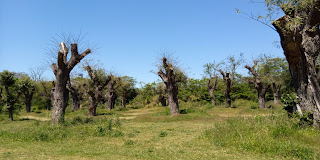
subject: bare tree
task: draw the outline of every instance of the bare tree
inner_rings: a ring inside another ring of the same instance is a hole
[[[251,72],[254,77],[254,80],[248,79],[249,83],[254,84],[255,87],[258,93],[258,96],[259,108],[266,108],[265,96],[266,94],[267,89],[270,87],[270,84],[269,84],[262,82],[260,77],[256,71],[255,68],[257,65],[258,61],[255,60],[254,63],[255,64],[251,67],[250,68],[247,64],[245,67],[246,68]]]
[[[179,108],[177,94],[178,96],[178,87],[176,83],[176,79],[175,77],[176,75],[174,71],[174,65],[173,67],[172,63],[167,63],[167,58],[165,57],[163,57],[162,62],[163,71],[161,68],[158,72],[158,74],[166,85],[166,89],[168,97],[168,104],[170,108],[171,114],[171,115],[175,115],[179,114]]]
[[[70,77],[70,73],[73,68],[86,56],[90,53],[92,53],[90,49],[85,50],[82,54],[78,54],[78,48],[77,44],[71,44],[71,56],[69,60],[67,62],[67,55],[69,51],[67,47],[64,42],[61,42],[59,46],[60,46],[60,49],[58,53],[57,64],[55,63],[52,64],[51,67],[55,76],[56,80],[56,84],[53,93],[53,101],[52,122],[55,123],[59,123],[64,121],[64,117],[66,106],[67,108],[68,94],[69,96],[68,90],[66,87],[68,81],[69,81]]]

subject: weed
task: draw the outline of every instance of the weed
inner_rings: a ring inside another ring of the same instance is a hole
[[[165,131],[161,131],[159,135],[159,137],[166,137],[167,136],[167,132]]]

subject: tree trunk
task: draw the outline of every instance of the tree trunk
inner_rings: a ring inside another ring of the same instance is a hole
[[[166,73],[165,72],[164,74],[162,70],[159,70],[158,74],[162,79],[166,86],[166,88],[168,99],[168,104],[170,108],[171,115],[175,115],[179,114],[179,108],[177,94],[178,96],[178,87],[176,84],[175,75],[172,64],[168,65],[167,62],[167,60],[164,56],[163,61],[163,67]]]
[[[316,61],[318,57],[320,50],[320,32],[319,28],[320,18],[319,16],[320,12],[318,8],[320,7],[320,1],[316,1],[314,6],[310,10],[300,26],[293,29],[287,29],[287,24],[290,23],[291,17],[286,15],[276,20],[273,24],[279,34],[281,39],[281,43],[284,53],[289,64],[290,73],[292,78],[294,87],[297,93],[297,103],[301,108],[302,111],[312,113],[313,123],[315,127],[320,127],[320,93],[319,78],[317,74]]]
[[[249,83],[254,84],[255,87],[258,93],[258,98],[259,108],[266,108],[265,99],[266,92],[270,85],[265,83],[261,82],[260,76],[257,73],[255,69],[255,68],[257,65],[258,61],[255,60],[254,63],[253,67],[249,67],[247,64],[245,67],[246,68],[251,72],[254,77],[254,80],[252,80],[248,79]]]
[[[31,99],[30,98],[26,98],[25,100],[26,110],[27,113],[31,112]]]
[[[274,103],[277,104],[279,103],[279,98],[281,95],[280,91],[281,87],[281,84],[279,85],[274,84],[276,83],[272,83],[272,88],[274,100]]]
[[[114,81],[113,79],[112,82],[108,83],[108,91],[107,95],[108,101],[108,110],[114,109],[115,103],[115,99],[116,101],[117,97],[114,87],[114,86],[116,83],[115,79]]]
[[[96,110],[98,103],[97,105],[97,100],[94,93],[89,93],[89,99],[90,105],[88,107],[88,115],[91,116],[96,116]]]
[[[8,111],[9,114],[9,118],[12,122],[13,120],[13,108],[14,110],[13,106],[9,106]]]
[[[227,71],[225,75],[224,72],[221,70],[218,71],[222,74],[222,75],[227,88],[226,87],[226,91],[224,92],[226,104],[227,107],[231,107],[231,95],[230,97],[231,89],[231,84],[232,86],[231,80],[229,76],[229,71],[228,73]]]
[[[160,94],[159,97],[159,101],[163,107],[167,105],[166,103],[166,99],[165,96],[164,96]]]
[[[63,42],[59,44],[60,48],[60,49],[58,53],[57,64],[55,63],[52,64],[51,67],[56,78],[55,85],[53,92],[53,103],[52,118],[52,122],[55,123],[60,123],[64,121],[64,117],[65,111],[69,97],[69,92],[67,88],[67,83],[69,79],[71,70],[87,55],[92,52],[90,51],[92,50],[88,49],[79,55],[78,52],[77,44],[71,44],[71,56],[68,62],[67,59],[67,55],[69,51],[64,42]]]
[[[47,110],[51,110],[51,99],[47,99],[46,102],[47,100],[46,104],[47,102],[46,108]]]
[[[210,78],[208,82],[208,91],[211,98],[212,104],[213,105],[215,105],[215,98],[214,91],[217,85],[218,79],[218,78],[216,75],[213,86],[212,83],[213,77]]]
[[[77,89],[72,86],[70,80],[68,84],[68,85],[70,93],[71,93],[72,99],[71,110],[74,111],[79,109],[80,107],[80,100],[79,96],[78,89]]]
[[[258,100],[259,108],[267,108],[266,105],[265,97],[266,93],[266,91],[267,89],[261,86],[257,91],[258,91]]]
[[[126,103],[127,95],[125,91],[122,96],[122,107],[125,108],[126,108]]]

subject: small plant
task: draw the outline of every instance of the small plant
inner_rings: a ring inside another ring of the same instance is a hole
[[[159,137],[163,137],[167,136],[167,132],[165,131],[161,131],[159,135]]]
[[[134,144],[134,141],[132,140],[127,140],[125,143],[125,145],[130,146]]]
[[[296,106],[296,101],[297,101],[295,97],[295,95],[289,94],[284,94],[283,96],[282,94],[281,101],[284,105],[284,107],[283,107],[287,112],[289,117],[292,117]]]

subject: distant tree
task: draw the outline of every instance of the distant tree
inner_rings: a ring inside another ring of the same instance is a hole
[[[55,76],[56,80],[54,89],[52,93],[53,97],[53,101],[52,122],[55,123],[59,123],[64,121],[64,116],[69,94],[69,92],[66,86],[70,78],[70,73],[73,68],[86,56],[90,53],[92,53],[90,49],[85,50],[82,54],[78,54],[78,48],[77,44],[74,43],[70,45],[71,49],[71,56],[69,60],[67,62],[67,55],[69,51],[69,50],[63,41],[60,44],[60,49],[58,53],[57,62],[52,64],[51,67]]]
[[[167,105],[166,90],[166,86],[162,83],[157,83],[155,90],[155,91],[158,96],[158,100],[164,108],[165,105],[166,107]]]
[[[30,68],[29,70],[30,74],[30,78],[35,81],[38,82],[43,80],[43,77],[42,76],[45,71],[45,68],[43,67],[37,67],[35,68]]]
[[[218,83],[218,69],[220,65],[220,63],[217,63],[217,65],[214,61],[214,63],[208,63],[203,66],[204,68],[204,73],[208,79],[207,85],[208,91],[210,95],[212,103],[212,105],[215,105],[215,97],[214,92]]]
[[[18,85],[21,93],[23,94],[26,107],[26,111],[27,113],[31,112],[31,109],[33,96],[35,92],[35,85],[34,81],[32,81],[30,77],[26,75],[27,76],[22,76],[18,81]]]
[[[162,60],[162,64],[159,69],[158,74],[166,86],[166,90],[168,97],[168,104],[170,108],[171,115],[175,115],[179,114],[178,95],[178,89],[176,76],[177,74],[177,68],[174,67],[177,67],[173,65],[173,63],[168,62],[166,57],[163,57]]]
[[[230,76],[230,80],[231,78],[232,84],[231,84],[232,86],[234,82],[235,84],[236,78],[237,72],[236,72],[239,66],[243,64],[244,62],[244,60],[243,53],[240,53],[239,57],[237,57],[234,55],[229,56],[227,57],[225,62],[224,62],[226,66],[226,70],[231,74]],[[217,68],[219,67],[218,65]]]
[[[93,69],[89,66],[88,66],[84,69],[86,69],[91,80],[87,89],[89,97],[90,105],[88,108],[88,115],[91,116],[95,116],[96,114],[96,109],[98,105],[101,101],[102,97],[103,97],[102,92],[106,86],[110,83],[112,77],[111,76],[107,76],[103,69]]]
[[[122,107],[125,108],[126,106],[127,101],[127,97],[131,89],[133,89],[135,84],[135,80],[131,77],[125,76],[121,77],[120,77],[116,87],[118,92],[121,97],[121,99]]]
[[[227,107],[231,107],[231,98],[230,96],[232,83],[229,75],[231,73],[227,72],[225,73],[220,69],[219,71],[223,77],[224,83],[225,81],[226,88],[225,92],[224,92],[226,104]]]
[[[5,93],[4,100],[3,100],[7,107],[9,115],[10,120],[13,121],[13,112],[15,108],[15,104],[16,104],[21,94],[21,93],[17,85],[17,78],[15,77],[15,73],[4,70],[4,71],[0,73],[0,83],[4,88]]]
[[[256,68],[258,61],[255,60],[254,63],[255,64],[251,67],[247,65],[245,65],[245,69],[246,67],[253,76],[254,76],[253,79],[248,79],[249,83],[254,84],[255,87],[258,93],[258,98],[259,108],[266,108],[266,99],[265,97],[267,90],[270,86],[271,85],[267,83],[262,81],[259,74],[257,73]]]
[[[109,82],[107,87],[108,91],[107,90],[108,106],[108,110],[114,109],[115,105],[115,102],[117,98],[117,96],[115,88],[115,84],[117,83],[118,79],[114,76],[111,75],[110,78],[110,82]]]
[[[46,102],[46,108],[47,110],[51,110],[52,102],[52,94],[51,92],[53,87],[52,82],[48,81],[41,80],[40,83],[42,87],[42,89],[39,95],[44,97],[44,98]]]

